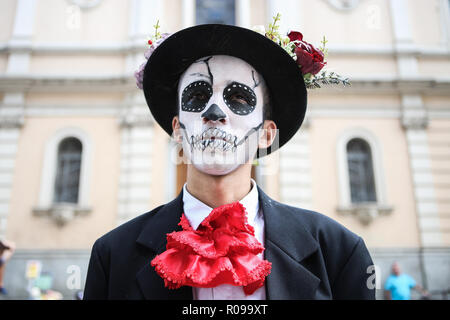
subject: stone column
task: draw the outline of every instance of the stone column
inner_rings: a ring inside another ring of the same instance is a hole
[[[428,126],[428,117],[421,97],[416,95],[403,95],[402,100],[402,125],[405,130],[408,146],[416,203],[416,208],[418,216],[418,224],[421,238],[421,242],[424,247],[440,246],[442,239],[440,225],[440,219],[435,194],[431,162],[428,145],[428,138],[426,130]]]
[[[164,2],[161,0],[131,0],[129,16],[129,29],[128,44],[134,49],[127,56],[126,70],[124,71],[128,74],[133,74],[135,70],[139,67],[139,65],[145,61],[144,54],[147,47],[147,40],[154,32],[154,26],[158,20],[161,27],[160,30],[164,30]]]
[[[289,142],[280,149],[280,172],[279,176],[280,190],[280,198],[281,202],[297,207],[308,209],[312,208],[312,183],[310,157],[309,132],[309,120],[305,119],[300,130],[296,134]]]
[[[151,161],[153,137],[153,120],[147,106],[142,91],[136,90],[127,94],[119,121],[121,131],[120,166],[118,201],[118,211],[117,224],[119,225],[138,215],[150,210],[151,196]],[[164,0],[131,0],[129,16],[130,17],[128,42],[133,49],[128,55],[125,72],[131,75],[145,61],[144,54],[147,47],[147,39],[154,33],[154,25],[160,20],[159,24],[163,25]],[[164,25],[160,28],[164,31]]]
[[[0,237],[4,237],[6,233],[9,210],[9,203],[11,195],[15,160],[19,141],[20,131],[24,121],[24,106],[25,100],[24,93],[19,91],[11,91],[5,93],[0,108]],[[8,44],[10,52],[6,68],[6,76],[22,75],[28,73],[31,53],[31,43],[34,30],[34,23],[37,0],[18,0],[16,10],[14,23],[11,37]]]
[[[182,0],[182,28],[185,28],[190,27],[195,25],[196,13],[196,7],[195,0]]]
[[[250,0],[237,0],[236,3],[236,25],[247,28],[251,28],[251,9]]]
[[[448,50],[450,50],[450,4],[448,0],[439,0],[439,7],[441,24],[441,34],[442,32],[441,42],[442,46]]]
[[[408,148],[411,172],[412,175],[421,248],[419,252],[419,257],[421,265],[422,283],[424,287],[428,288],[428,279],[427,270],[434,268],[428,261],[428,249],[440,245],[442,241],[438,209],[435,194],[427,136],[428,118],[427,111],[423,101],[422,95],[406,87],[400,89],[402,105],[401,123],[405,131]],[[399,81],[419,78],[418,60],[412,49],[414,45],[408,12],[410,2],[405,0],[389,1],[391,12]]]
[[[5,116],[0,113],[0,238],[6,237],[7,223],[9,213],[9,203],[11,198],[14,169],[16,156],[20,134],[21,127],[23,126],[23,115],[11,116]],[[3,101],[2,110],[5,103]]]
[[[266,23],[267,25],[273,21],[273,17],[278,13],[282,14],[281,15],[281,20],[279,23],[280,28],[279,30],[281,34],[286,34],[291,30],[296,30],[300,31],[302,26],[301,23],[301,15],[303,6],[302,1],[296,0],[267,0],[266,5]]]
[[[421,95],[417,93],[410,93],[406,87],[400,92],[401,96],[402,106],[401,122],[406,134],[416,202],[416,209],[418,217],[418,226],[420,234],[420,240],[423,247],[429,247],[439,245],[441,242],[440,224],[432,177],[430,155],[429,155],[427,134],[428,118],[427,111]],[[390,1],[392,22],[394,34],[398,73],[399,80],[404,80],[413,79],[419,76],[417,57],[412,53],[405,53],[405,49],[410,48],[413,44],[413,40],[408,13],[408,2],[405,0]],[[413,52],[410,50],[406,50],[406,52]]]
[[[119,191],[118,198],[118,213],[117,224],[119,225],[137,216],[150,210],[151,198],[151,170],[152,166],[151,159],[153,151],[153,120],[146,105],[141,93],[128,95],[128,104],[124,109],[120,120],[121,134],[120,159]]]

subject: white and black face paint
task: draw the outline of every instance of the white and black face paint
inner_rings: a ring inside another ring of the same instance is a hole
[[[223,175],[231,172],[254,157],[258,147],[259,130],[263,124],[264,87],[262,78],[251,65],[238,58],[230,56],[210,56],[198,60],[191,65],[180,78],[178,93],[180,104],[179,120],[183,135],[183,150],[190,162],[199,170],[212,175]]]

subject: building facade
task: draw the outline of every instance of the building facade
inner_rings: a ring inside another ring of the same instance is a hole
[[[280,31],[299,30],[307,41],[317,44],[326,36],[329,50],[328,69],[349,77],[352,85],[348,87],[329,87],[309,91],[306,121],[294,138],[283,148],[259,162],[254,171],[256,181],[269,195],[280,201],[326,214],[362,237],[370,250],[376,265],[380,289],[389,274],[394,259],[423,286],[432,291],[450,289],[450,5],[448,0],[232,0],[5,0],[0,3],[1,26],[0,31],[0,237],[16,242],[16,253],[6,267],[5,285],[13,298],[27,297],[26,265],[31,260],[41,260],[42,269],[52,274],[55,289],[63,293],[65,299],[72,299],[75,291],[83,288],[91,246],[96,239],[113,228],[176,197],[185,178],[185,168],[174,161],[174,145],[152,118],[141,91],[136,88],[133,73],[142,62],[147,41],[158,19],[162,31],[171,33],[185,27],[205,23],[228,23],[250,28],[256,25],[268,26],[276,12],[281,14]]]

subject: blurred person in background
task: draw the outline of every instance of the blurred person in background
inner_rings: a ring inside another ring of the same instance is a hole
[[[385,284],[385,295],[388,300],[411,300],[411,289],[417,290],[419,292],[425,297],[429,296],[429,293],[420,286],[416,282],[412,277],[407,274],[401,272],[401,268],[397,261],[392,264],[392,273],[388,278]]]
[[[2,295],[6,295],[7,293],[6,289],[4,287],[4,283],[3,279],[5,268],[7,261],[11,258],[14,253],[15,249],[15,245],[13,242],[4,240],[0,240],[0,294]]]

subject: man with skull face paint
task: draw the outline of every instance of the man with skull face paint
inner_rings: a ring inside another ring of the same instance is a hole
[[[333,220],[319,213],[287,206],[270,199],[251,178],[251,166],[254,159],[274,151],[286,143],[300,127],[306,111],[306,88],[298,66],[288,54],[271,40],[255,32],[234,26],[218,25],[202,25],[178,31],[156,46],[143,70],[143,90],[153,116],[158,123],[181,144],[187,164],[187,182],[176,199],[126,223],[98,239],[93,246],[83,299],[363,299],[375,299],[375,293],[368,281],[374,277],[366,271],[373,263],[363,240]]]

